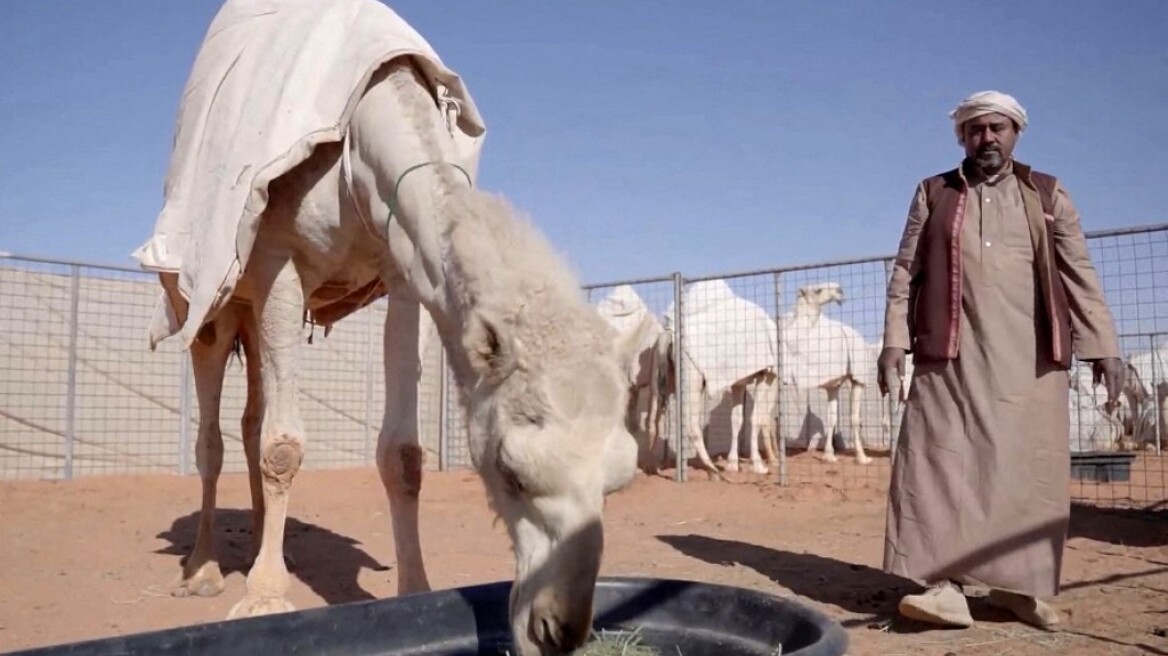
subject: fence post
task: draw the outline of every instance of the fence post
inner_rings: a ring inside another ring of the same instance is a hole
[[[783,431],[783,360],[782,356],[783,346],[782,295],[781,272],[775,272],[773,277],[776,327],[776,383],[775,406],[772,411],[775,419],[775,441],[779,460],[778,485],[786,487],[788,483],[788,468],[785,435]]]
[[[374,461],[374,457],[372,437],[372,418],[374,367],[374,350],[373,346],[376,329],[375,313],[373,311],[373,305],[368,305],[365,310],[367,318],[366,353],[366,363],[365,380],[366,384],[364,404],[365,443],[364,452],[368,462]]]
[[[675,395],[674,422],[675,480],[679,482],[685,481],[686,477],[685,467],[684,420],[683,400],[685,387],[683,377],[683,335],[682,318],[684,314],[682,310],[683,296],[682,290],[683,280],[680,272],[675,272],[673,276],[674,292],[674,327],[673,350],[674,379],[676,384]]]
[[[1162,447],[1161,432],[1161,404],[1158,387],[1159,383],[1159,373],[1157,370],[1157,363],[1159,359],[1159,355],[1156,349],[1156,333],[1149,333],[1149,355],[1151,363],[1151,385],[1152,399],[1154,411],[1154,427],[1156,442],[1156,454],[1160,456]]]
[[[77,361],[79,318],[80,267],[75,263],[71,268],[71,286],[67,372],[66,409],[66,437],[64,459],[64,475],[65,479],[72,479],[74,472],[74,451],[76,432],[76,407]]]

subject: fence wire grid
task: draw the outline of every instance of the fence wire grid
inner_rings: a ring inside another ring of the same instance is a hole
[[[754,472],[785,485],[830,485],[834,487],[886,487],[902,408],[877,390],[875,364],[882,344],[885,295],[893,258],[879,257],[686,279],[679,273],[655,278],[586,285],[589,302],[619,331],[631,331],[643,321],[652,325],[636,366],[636,403],[627,421],[642,443],[641,466],[681,480],[718,471]],[[59,478],[101,474],[152,472],[193,473],[200,409],[187,355],[169,339],[150,352],[145,329],[159,299],[155,275],[134,269],[3,255],[0,262],[0,479]],[[1069,413],[1073,497],[1092,504],[1157,509],[1168,503],[1168,477],[1162,453],[1168,435],[1168,223],[1088,233],[1089,249],[1117,323],[1127,373],[1121,408],[1110,416],[1103,409],[1106,392],[1093,384],[1090,368],[1077,362],[1071,373]],[[386,308],[384,298],[338,323],[326,338],[319,329],[305,327],[301,381],[302,411],[308,433],[304,468],[371,466],[384,403],[383,337]],[[428,469],[457,469],[471,466],[461,402],[432,323],[423,317],[419,425]],[[226,373],[218,420],[225,443],[224,472],[245,472],[240,425],[246,393],[243,363],[233,359]],[[650,379],[661,380],[657,403],[650,403]],[[649,445],[650,428],[660,437]]]

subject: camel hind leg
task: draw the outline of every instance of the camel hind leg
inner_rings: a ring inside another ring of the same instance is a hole
[[[184,563],[182,580],[171,593],[177,597],[195,596],[208,597],[220,594],[225,587],[216,551],[214,534],[217,499],[217,484],[222,468],[224,449],[220,425],[220,407],[225,370],[234,344],[241,311],[240,305],[228,304],[213,321],[202,328],[189,349],[199,412],[199,424],[195,448],[196,464],[202,484],[201,505],[194,549]]]
[[[766,452],[766,462],[774,465],[778,463],[774,408],[777,377],[767,371],[757,375],[751,389],[748,410],[751,426],[751,449],[752,471],[759,475],[769,473],[769,468],[764,463],[760,447]]]
[[[661,332],[653,346],[649,382],[647,389],[648,407],[646,422],[647,440],[645,466],[646,473],[654,474],[665,468],[668,450],[662,446],[660,458],[655,460],[654,454],[658,441],[662,441],[661,434],[662,421],[669,408],[669,395],[676,392],[676,378],[673,368],[673,345],[671,333]]]
[[[732,432],[730,452],[726,469],[730,471],[739,471],[738,458],[738,437],[741,431],[748,436],[750,449],[751,471],[756,474],[766,474],[769,470],[763,463],[759,448],[760,431],[762,423],[758,417],[760,402],[765,403],[765,399],[759,399],[760,387],[766,383],[762,382],[762,373],[753,376],[745,382],[738,384],[731,388],[732,394],[732,407],[731,412]]]
[[[701,418],[704,413],[700,406],[704,393],[704,381],[694,364],[682,354],[686,394],[685,399],[688,404],[697,404],[699,407],[686,411],[682,420],[682,424],[701,464],[715,477],[724,482],[730,482],[725,476],[714,464],[710,457],[704,441]],[[680,349],[674,349],[675,356],[679,353]]]

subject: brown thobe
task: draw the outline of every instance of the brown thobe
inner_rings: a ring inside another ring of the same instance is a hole
[[[1050,333],[1041,327],[1042,298],[1035,269],[1035,256],[1018,180],[1010,169],[995,178],[970,186],[962,231],[962,302],[959,355],[953,360],[914,361],[914,373],[895,456],[887,515],[884,566],[886,572],[929,583],[947,579],[1035,596],[1057,595],[1069,513],[1069,444],[1068,373],[1051,360]],[[1104,310],[1091,315],[1097,326],[1077,326],[1076,355],[1084,359],[1119,355],[1115,330],[1087,252],[1076,211],[1060,184],[1055,189],[1050,233],[1060,260],[1061,276],[1073,301]],[[918,187],[901,244],[901,262],[916,251],[916,236],[928,215],[922,187]],[[892,319],[886,326],[885,346],[909,348],[907,324]],[[889,287],[890,305],[908,297],[908,279],[906,271],[895,271]],[[892,317],[906,317],[904,308],[890,308]]]

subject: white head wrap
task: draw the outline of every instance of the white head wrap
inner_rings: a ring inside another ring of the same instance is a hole
[[[975,93],[964,99],[949,115],[954,121],[954,130],[959,140],[962,136],[962,125],[967,121],[980,116],[991,113],[1000,113],[1012,119],[1018,126],[1019,133],[1024,131],[1027,125],[1027,112],[1012,96],[996,91],[988,90]]]

